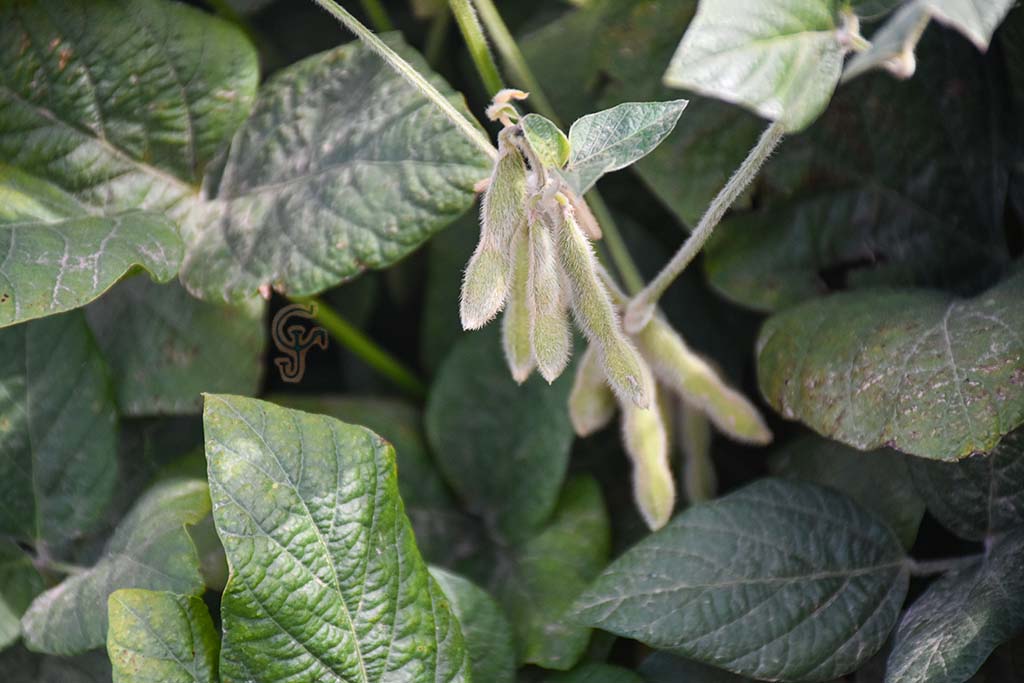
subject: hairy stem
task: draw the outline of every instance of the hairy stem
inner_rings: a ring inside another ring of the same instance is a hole
[[[380,0],[360,0],[363,9],[374,28],[377,32],[385,32],[394,30],[394,26]]]
[[[445,115],[449,120],[469,141],[473,143],[492,159],[497,157],[497,150],[482,131],[469,119],[455,108],[443,95],[408,63],[334,0],[314,0],[317,4],[337,19],[364,43],[373,50],[397,73],[404,78]]]
[[[488,92],[492,96],[505,87],[488,45],[475,10],[470,0],[450,0],[450,7],[459,27],[475,66]]]
[[[539,113],[554,121],[558,121],[554,110],[528,65],[521,51],[495,6],[491,0],[473,0],[480,17],[497,50],[512,76],[514,81],[524,89],[531,93],[531,106]]]
[[[305,304],[314,304],[317,308],[316,319],[336,341],[380,374],[392,381],[395,385],[416,398],[422,398],[426,393],[426,386],[414,373],[362,332],[353,326],[332,308],[317,297],[291,297],[292,301]]]
[[[451,14],[446,7],[441,7],[429,26],[424,47],[424,55],[428,62],[432,67],[436,68],[440,60],[448,35],[451,18]]]
[[[774,121],[765,131],[741,165],[714,199],[695,229],[670,261],[647,287],[629,303],[625,318],[626,331],[636,333],[645,326],[653,314],[658,301],[671,284],[675,281],[699,252],[729,208],[749,185],[780,142],[784,133],[783,124]]]
[[[908,559],[910,570],[910,575],[918,577],[925,577],[948,572],[960,569],[973,563],[984,557],[984,553],[972,555],[932,560],[920,560]]]
[[[604,243],[615,267],[619,274],[626,289],[632,296],[643,290],[644,280],[638,268],[632,259],[610,211],[599,193],[594,189],[589,194],[589,204],[604,234]]]

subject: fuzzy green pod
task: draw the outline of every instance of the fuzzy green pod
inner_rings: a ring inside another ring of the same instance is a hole
[[[536,155],[539,161],[547,168],[562,169],[570,158],[570,144],[568,138],[552,121],[538,114],[530,113],[523,117],[519,122],[526,140]]]
[[[529,279],[528,298],[531,320],[531,342],[534,358],[541,375],[550,383],[559,377],[570,360],[572,340],[566,305],[562,289],[561,274],[551,233],[540,221],[529,226]]]
[[[589,346],[578,363],[569,400],[569,414],[576,434],[581,437],[589,436],[606,426],[614,417],[617,406],[614,395],[607,383],[597,349],[593,346]]]
[[[563,206],[563,221],[556,240],[563,269],[571,288],[573,310],[577,321],[589,340],[598,347],[606,376],[613,390],[620,398],[629,400],[643,408],[650,406],[653,389],[644,361],[622,331],[608,292],[598,275],[598,264],[591,245],[577,224],[571,206]]]
[[[516,231],[525,221],[526,181],[526,166],[519,152],[502,140],[499,145],[500,152],[481,204],[481,234],[477,247],[468,264],[464,275],[460,305],[460,316],[463,328],[467,330],[478,329],[488,323],[500,312],[508,297],[511,284],[511,240]]]
[[[527,227],[524,225],[514,234],[511,247],[513,263],[510,294],[503,318],[502,327],[503,346],[507,362],[513,377],[517,383],[523,383],[532,372],[535,366],[531,342],[531,320],[528,291],[529,267],[529,244]]]
[[[668,523],[674,508],[676,495],[675,481],[670,467],[668,435],[660,407],[655,405],[648,409],[639,408],[629,400],[622,403],[622,421],[623,442],[633,466],[634,499],[647,525],[653,532]]]
[[[664,319],[656,316],[635,337],[643,355],[647,359],[659,381],[679,395],[683,401],[705,412],[712,422],[719,430],[740,442],[762,445],[772,441],[772,435],[756,407],[744,396],[727,385],[706,361],[687,347],[684,341]]]

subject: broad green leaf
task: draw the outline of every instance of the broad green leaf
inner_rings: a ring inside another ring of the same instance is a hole
[[[549,523],[538,534],[519,545],[504,550],[489,584],[510,617],[515,637],[518,663],[533,664],[550,669],[568,670],[580,660],[590,639],[590,628],[575,621],[569,611],[573,601],[598,574],[607,562],[610,549],[610,524],[600,489],[594,479],[576,478],[568,482]]]
[[[985,84],[1002,72],[994,57],[983,57],[967,42],[942,30],[927,32],[922,41],[919,74],[905,83],[878,72],[844,85],[821,120],[803,134],[789,138],[763,170],[764,200],[756,212],[736,214],[719,226],[704,255],[710,282],[730,299],[760,310],[776,310],[831,291],[885,284],[896,286],[934,286],[969,293],[990,285],[1006,270],[1014,252],[1003,223],[1008,173],[1004,157],[1014,126],[991,114],[1007,107],[1006,94]],[[886,131],[882,134],[851,135],[849,131]]]
[[[840,2],[836,0],[703,0],[665,74],[666,84],[746,106],[766,118],[781,121],[789,133],[806,128],[825,108],[839,80],[845,51],[840,32]]]
[[[258,80],[257,53],[238,28],[198,8],[165,0],[89,0],[41,0],[34,2],[5,2],[0,9],[0,156],[6,163],[51,181],[104,214],[139,208],[168,209],[179,215],[196,196],[205,167],[252,107]]]
[[[638,674],[620,667],[598,662],[587,662],[569,672],[551,675],[544,679],[544,683],[646,683],[645,679]]]
[[[221,601],[224,635],[220,667],[223,679],[276,682],[287,678],[368,682],[382,679],[468,681],[468,658],[457,622],[419,554],[398,491],[393,447],[368,429],[246,398],[207,394],[204,415],[207,456],[215,522],[226,552],[231,573]]]
[[[564,133],[549,119],[534,113],[529,113],[520,120],[519,124],[522,128],[525,137],[531,148],[546,167],[560,169],[568,162],[570,153],[570,143]]]
[[[708,666],[704,664],[672,655],[666,652],[656,652],[645,659],[637,670],[648,683],[749,683],[751,679],[739,676],[721,669]]]
[[[515,679],[515,656],[511,626],[501,609],[488,593],[467,579],[439,568],[431,567],[431,574],[443,590],[460,625],[469,655],[472,680],[493,683],[513,683]]]
[[[981,50],[987,50],[993,33],[1009,11],[1015,5],[1015,0],[914,0],[923,6],[938,21],[956,29],[969,39]]]
[[[916,69],[915,49],[931,18],[926,9],[918,2],[910,2],[899,9],[872,37],[872,45],[869,49],[854,56],[844,68],[843,81],[851,79],[873,69],[884,68],[899,78],[910,78]]]
[[[687,104],[687,99],[663,102],[623,103],[610,109],[587,115],[574,122],[569,131],[570,156],[568,166],[563,174],[574,189],[581,195],[590,189],[601,176],[628,166],[654,150],[673,130]]]
[[[537,376],[519,386],[509,375],[494,328],[464,337],[454,348],[440,370],[429,394],[426,416],[427,435],[442,473],[470,512],[482,518],[496,538],[515,541],[527,538],[548,519],[554,509],[567,467],[573,436],[567,405],[572,378],[569,371],[551,386]]]
[[[845,494],[889,525],[907,549],[914,544],[925,509],[925,503],[915,491],[909,471],[917,461],[909,463],[907,456],[889,449],[867,452],[861,452],[837,442],[814,436],[805,436],[789,443],[776,452],[771,462],[771,469],[776,475],[792,477],[831,487]]]
[[[113,683],[218,683],[217,664],[219,649],[219,637],[206,606],[200,597],[139,589],[121,589],[109,596],[109,627],[107,639],[107,649],[113,668]]]
[[[193,480],[178,480],[157,485],[146,493],[118,526],[99,561],[91,568],[68,578],[36,598],[22,619],[25,644],[34,651],[62,655],[81,653],[103,645],[108,634],[107,601],[110,593],[123,588],[139,588],[168,591],[185,595],[198,595],[204,588],[196,550],[185,527],[199,523],[210,511],[210,500],[205,482]]]
[[[99,345],[111,368],[120,409],[125,415],[188,414],[201,412],[201,393],[221,390],[254,395],[259,390],[266,343],[264,325],[265,301],[255,298],[234,307],[202,302],[192,297],[176,283],[158,286],[139,277],[118,286],[108,295],[88,308],[87,317]]]
[[[1024,530],[1020,528],[996,541],[984,558],[965,568],[940,578],[914,602],[902,618],[896,632],[886,671],[885,683],[964,683],[977,671],[997,646],[1024,631]]]
[[[0,669],[3,673],[5,683],[111,683],[111,669],[109,660],[105,651],[97,650],[79,656],[66,658],[39,655],[28,651],[18,644],[0,654]]]
[[[325,415],[353,424],[364,426],[388,440],[395,447],[399,489],[407,515],[412,523],[420,553],[430,562],[450,568],[461,569],[465,563],[477,560],[483,545],[482,531],[477,524],[460,510],[440,475],[427,448],[422,426],[423,415],[420,409],[399,400],[356,396],[311,396],[281,395],[271,397],[270,401],[284,407]]]
[[[0,650],[5,649],[19,638],[21,633],[20,618],[35,596],[42,592],[44,586],[43,579],[32,562],[32,558],[14,543],[0,538]]]
[[[957,463],[941,463],[915,460],[910,463],[910,471],[915,487],[927,504],[930,513],[941,523],[959,536],[970,540],[981,541],[998,534],[1024,525],[1024,429],[1019,429],[1004,437],[991,453],[975,455]]]
[[[174,225],[160,214],[132,210],[112,213],[105,216],[95,215],[60,189],[14,168],[0,164],[0,238],[5,244],[6,259],[0,266],[0,327],[71,310],[84,305],[100,296],[124,275],[137,268],[144,268],[156,281],[165,282],[175,275],[182,256],[182,244]],[[0,104],[4,96],[0,84]]]
[[[72,312],[0,330],[0,480],[0,532],[34,544],[56,546],[87,533],[99,523],[112,494],[116,479],[117,419],[115,403],[105,367],[81,312]]]
[[[959,299],[931,290],[874,290],[836,295],[797,306],[767,320],[758,343],[758,374],[761,390],[768,402],[786,418],[801,421],[823,435],[863,450],[885,445],[920,457],[949,461],[992,449],[1003,435],[1024,421],[1024,342],[1018,330],[1024,329],[1024,273],[1023,269],[992,289],[972,299]]]
[[[907,562],[899,541],[889,529],[853,501],[829,489],[803,482],[768,478],[710,503],[692,507],[613,562],[577,602],[577,615],[584,623],[744,675],[771,680],[818,681],[851,672],[883,645],[896,619],[908,586]]]
[[[383,268],[401,259],[469,208],[474,199],[472,185],[486,175],[491,161],[410,85],[367,47],[354,43],[305,59],[277,73],[262,89],[252,115],[233,138],[218,185],[210,188],[214,206],[189,234],[182,278],[190,290],[207,298],[243,299],[253,295],[260,285],[272,285],[293,295],[313,294],[355,276],[367,268]],[[396,38],[390,41],[422,73],[431,73],[423,60]],[[438,76],[430,75],[432,82],[465,110],[460,98]]]

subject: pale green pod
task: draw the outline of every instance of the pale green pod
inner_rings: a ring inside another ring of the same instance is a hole
[[[500,144],[501,152],[492,172],[491,178],[481,204],[481,227],[480,240],[467,266],[463,280],[460,307],[460,315],[463,328],[467,330],[478,329],[492,320],[501,310],[507,300],[511,283],[511,242],[513,234],[525,222],[526,180],[526,167],[521,155],[511,145]]]
[[[511,288],[502,323],[503,346],[507,362],[513,377],[517,383],[523,383],[532,372],[535,366],[531,343],[531,323],[528,299],[529,255],[529,243],[525,224],[514,235],[511,249],[513,257]]]
[[[623,416],[622,421],[623,444],[633,466],[633,484],[635,501],[648,527],[653,531],[665,525],[671,517],[675,505],[676,491],[674,478],[670,467],[668,437],[661,410],[655,405],[648,409],[639,408],[629,400],[622,403]]]
[[[569,414],[576,434],[581,437],[586,437],[605,427],[613,419],[617,406],[614,395],[607,383],[597,349],[593,346],[589,346],[578,363],[569,400]]]
[[[713,499],[717,492],[718,481],[711,457],[711,443],[712,435],[710,422],[703,412],[680,401],[678,410],[677,429],[679,433],[679,446],[682,457],[682,488],[686,501],[692,504]]]
[[[663,318],[656,316],[635,336],[643,356],[649,363],[659,381],[678,394],[684,402],[705,412],[715,426],[721,431],[737,441],[762,445],[772,441],[772,435],[756,407],[744,396],[727,385],[708,363],[688,347],[680,336]]]
[[[563,209],[563,221],[556,240],[563,269],[571,288],[573,310],[577,321],[591,343],[598,347],[607,379],[613,390],[619,397],[633,402],[640,407],[650,407],[653,388],[647,380],[649,373],[645,372],[645,363],[621,330],[616,312],[606,288],[599,278],[597,259],[589,242],[575,221],[572,209],[566,205]]]
[[[538,222],[529,226],[529,305],[531,320],[531,342],[534,358],[541,374],[550,384],[561,375],[569,361],[572,341],[565,298],[563,294],[560,269],[556,255],[552,235],[542,223]]]

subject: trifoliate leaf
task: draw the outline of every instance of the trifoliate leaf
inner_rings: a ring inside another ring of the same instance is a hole
[[[507,618],[494,600],[486,591],[467,579],[439,568],[431,567],[431,573],[440,585],[451,604],[452,611],[459,621],[471,662],[471,670],[474,681],[486,681],[490,683],[513,683],[515,679],[515,655],[511,628]]]
[[[562,169],[568,161],[570,153],[570,142],[564,133],[550,120],[540,115],[533,113],[529,113],[521,119],[519,124],[529,145],[545,168]]]

